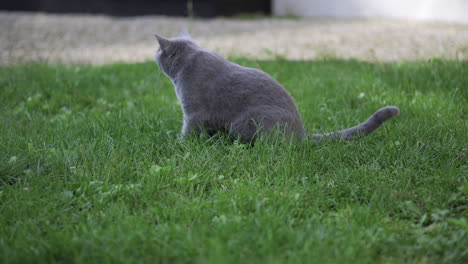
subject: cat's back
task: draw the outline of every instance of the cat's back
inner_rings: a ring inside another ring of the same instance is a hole
[[[187,62],[186,74],[185,74],[187,81],[192,87],[197,89],[201,97],[211,102],[217,102],[225,106],[233,104],[238,105],[272,105],[296,112],[296,108],[292,98],[289,94],[273,77],[261,70],[253,68],[246,67],[230,61],[218,54],[214,52],[201,48],[193,53]]]
[[[282,106],[289,109],[294,110],[296,109],[292,98],[288,92],[283,87],[283,86],[267,73],[259,69],[242,66],[232,62],[231,62],[230,69],[231,67],[230,77],[233,85],[233,89],[241,89],[252,98],[255,98],[259,103],[270,104],[277,106]]]
[[[201,73],[198,75],[214,77],[214,79],[219,79],[229,83],[230,85],[224,88],[248,89],[256,93],[258,92],[273,91],[281,93],[286,92],[282,86],[277,81],[264,71],[254,68],[246,67],[230,61],[216,53],[205,49],[201,49],[193,56],[193,69]],[[242,87],[237,87],[238,84]]]
[[[216,53],[202,48],[193,53],[188,64],[191,64],[191,70],[197,72],[202,75],[213,75],[221,77],[224,79],[241,83],[257,82],[266,83],[270,83],[275,86],[282,86],[274,80],[270,75],[258,69],[246,67],[230,61]]]

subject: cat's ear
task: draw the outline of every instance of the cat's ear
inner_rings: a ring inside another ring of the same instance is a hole
[[[169,46],[170,42],[170,40],[157,34],[155,34],[155,36],[159,44],[161,49],[163,50],[165,49]]]
[[[192,39],[190,35],[187,31],[182,31],[179,35],[178,37],[183,38],[189,39],[190,40]]]

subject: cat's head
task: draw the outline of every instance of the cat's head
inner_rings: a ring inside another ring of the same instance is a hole
[[[183,64],[183,59],[193,52],[196,46],[191,39],[190,35],[183,31],[180,35],[174,38],[166,38],[157,34],[155,36],[159,44],[159,48],[156,53],[156,61],[161,71],[171,78],[175,77],[174,76]]]

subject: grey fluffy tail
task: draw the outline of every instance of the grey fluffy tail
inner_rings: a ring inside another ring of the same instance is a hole
[[[334,132],[327,133],[321,134],[313,134],[313,141],[319,141],[326,138],[330,138],[350,140],[358,136],[367,135],[371,133],[379,127],[386,121],[394,116],[399,115],[400,111],[398,107],[392,106],[387,106],[380,109],[373,114],[369,119],[362,123],[356,126],[346,129]]]

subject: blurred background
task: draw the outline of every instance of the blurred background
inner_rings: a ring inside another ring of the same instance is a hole
[[[0,4],[0,58],[2,64],[30,61],[40,61],[102,64],[120,61],[131,62],[151,60],[156,46],[153,35],[157,33],[171,37],[183,30],[188,30],[199,44],[227,56],[239,56],[260,59],[271,59],[279,56],[291,59],[314,59],[326,57],[351,58],[370,61],[421,60],[437,57],[466,60],[468,53],[468,0],[246,0],[90,0],[72,1],[50,0],[2,0]]]
[[[190,0],[155,0],[151,1],[139,0],[89,0],[73,1],[51,0],[3,0],[0,8],[13,11],[36,11],[58,13],[83,13],[106,14],[116,16],[165,15],[174,16],[183,16],[194,15],[202,17],[230,16],[250,13],[268,15],[289,15],[311,17],[394,17],[416,19],[432,19],[464,22],[468,22],[468,1],[464,0],[414,0],[410,1],[404,0]]]
[[[8,1],[3,1],[4,8],[8,10],[37,11],[59,13],[83,13],[106,14],[116,16],[166,15],[171,16],[189,16],[191,11],[195,15],[201,17],[230,16],[242,13],[254,13],[271,14],[271,0],[195,0],[191,1],[183,0],[155,0],[151,1],[139,0],[88,0],[74,1],[52,0],[28,0]]]

